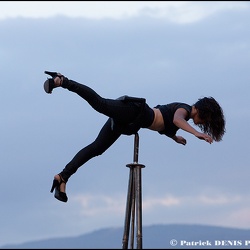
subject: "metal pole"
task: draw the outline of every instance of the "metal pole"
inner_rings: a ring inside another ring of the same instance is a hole
[[[142,198],[141,175],[141,168],[146,167],[143,165],[138,163],[139,141],[139,136],[136,132],[134,139],[134,155],[133,160],[135,161],[131,164],[128,164],[125,166],[130,167],[130,172],[128,188],[127,199],[125,219],[123,239],[123,246],[122,244],[123,249],[127,249],[128,247],[129,235],[129,231],[131,219],[131,211],[132,213],[132,222],[131,227],[132,233],[130,241],[130,246],[133,250],[134,242],[134,225],[135,209],[136,211],[136,215],[137,237],[137,249],[142,249]]]
[[[136,213],[136,220],[137,218],[137,213],[138,215],[137,208],[137,182],[136,173],[136,169],[135,167],[138,162],[139,143],[139,138],[138,133],[136,133],[134,139],[134,148],[133,161],[133,165],[130,166],[134,173],[134,177],[133,194],[134,200],[133,198],[132,220],[132,224],[131,228],[132,232],[131,237],[131,243],[130,245],[132,250],[134,247],[134,229],[135,219],[134,221],[135,215],[135,211]]]
[[[138,159],[139,149],[139,137],[138,133],[136,133],[134,139],[134,162],[135,164],[138,163]]]

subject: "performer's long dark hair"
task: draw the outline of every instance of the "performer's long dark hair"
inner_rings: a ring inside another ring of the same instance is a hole
[[[198,125],[202,132],[209,134],[215,141],[221,141],[224,134],[226,130],[225,129],[225,120],[222,108],[221,107],[216,100],[212,97],[203,97],[205,98],[200,98],[194,105],[198,110],[199,115],[200,119],[204,120],[206,122],[203,124],[198,124]]]

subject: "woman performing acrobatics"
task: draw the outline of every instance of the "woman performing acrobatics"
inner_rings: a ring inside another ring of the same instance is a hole
[[[68,198],[66,194],[66,184],[70,177],[85,163],[93,157],[100,155],[106,151],[122,134],[127,135],[131,135],[137,133],[140,128],[146,128],[167,136],[176,142],[185,145],[187,140],[181,136],[176,135],[177,130],[181,129],[192,134],[199,139],[203,140],[211,144],[214,140],[220,142],[225,132],[225,121],[223,111],[217,101],[212,97],[208,97],[200,98],[194,105],[189,105],[184,103],[176,102],[164,105],[158,105],[153,108],[149,107],[144,98],[131,97],[126,95],[116,99],[110,99],[104,98],[99,95],[92,89],[85,85],[69,79],[61,74],[56,72],[44,71],[52,77],[44,81],[44,88],[45,92],[50,94],[54,88],[61,87],[77,94],[85,100],[97,111],[109,117],[107,121],[102,128],[94,141],[79,151],[60,173],[55,175],[51,190],[51,194],[55,190],[55,198],[63,202],[67,202]],[[199,132],[188,123],[189,118],[193,120],[194,124],[198,126],[202,132]]]

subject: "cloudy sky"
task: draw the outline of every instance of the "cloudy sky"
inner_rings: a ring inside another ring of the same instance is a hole
[[[58,202],[50,192],[54,175],[61,171],[79,150],[93,141],[107,118],[96,112],[80,97],[64,89],[56,89],[50,96],[43,91],[43,83],[47,78],[43,70],[58,71],[72,79],[88,85],[105,97],[116,98],[125,94],[147,98],[149,106],[177,101],[185,102],[191,105],[200,97],[213,96],[222,106],[225,114],[227,131],[222,142],[208,144],[183,131],[177,132],[188,140],[185,147],[158,133],[143,129],[139,133],[140,139],[139,162],[147,167],[142,170],[143,184],[143,225],[176,223],[201,224],[250,229],[249,164],[250,160],[248,127],[250,122],[250,78],[249,74],[250,56],[250,3],[229,1],[171,2],[144,1],[124,2],[73,2],[33,1],[10,2],[0,1],[0,27],[1,83],[0,100],[2,121],[0,125],[1,174],[0,191],[1,200],[0,227],[0,246],[8,244],[58,237],[75,236],[102,228],[123,226],[124,220],[129,170],[125,165],[133,161],[133,136],[123,136],[104,154],[89,161],[72,176],[67,185],[68,203]]]

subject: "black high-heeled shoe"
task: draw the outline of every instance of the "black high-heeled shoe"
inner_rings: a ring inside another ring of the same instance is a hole
[[[52,193],[54,190],[55,188],[55,192],[54,197],[59,200],[63,202],[67,202],[68,198],[65,192],[61,192],[60,190],[60,186],[62,183],[66,183],[62,178],[60,175],[61,174],[58,174],[60,178],[60,181],[59,181],[56,179],[53,180],[52,188],[51,188],[50,192]]]
[[[61,83],[62,81],[64,77],[64,76],[59,73],[56,72],[44,71],[44,73],[50,75],[52,78],[47,79],[44,83],[44,89],[46,93],[51,94],[53,89],[57,87],[58,87],[60,86],[55,86],[54,80],[57,76],[58,77],[61,79]]]

